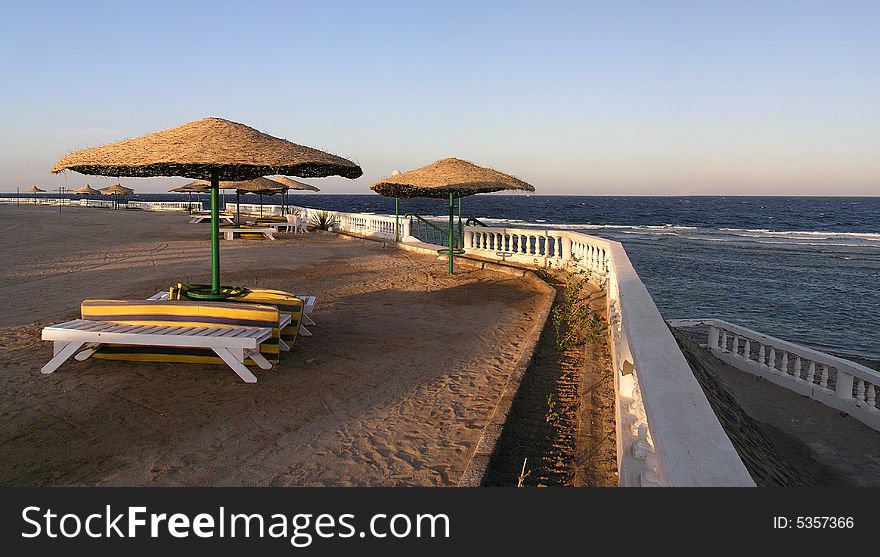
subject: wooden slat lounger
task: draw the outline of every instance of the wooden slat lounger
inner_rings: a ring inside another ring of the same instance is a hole
[[[103,345],[116,344],[142,346],[188,348],[209,348],[218,356],[245,382],[254,383],[258,380],[243,362],[248,357],[262,369],[271,369],[272,365],[259,351],[259,345],[270,338],[274,332],[271,328],[255,327],[220,327],[140,325],[78,319],[44,328],[42,332],[42,340],[54,341],[54,356],[40,371],[45,374],[52,373],[64,362],[89,342],[97,345],[77,355],[76,360],[85,360]]]
[[[274,234],[276,230],[270,227],[255,227],[253,228],[221,228],[220,230],[226,240],[232,240],[235,234],[252,233],[263,234],[268,240],[275,240]]]
[[[133,331],[138,333],[167,334],[188,337],[194,328],[204,332],[215,328],[232,332],[211,334],[221,339],[243,336],[244,330],[263,329],[270,331],[268,336],[258,335],[256,342],[246,341],[247,349],[233,343],[234,357],[243,365],[235,367],[226,356],[229,350],[220,345],[221,353],[214,349],[214,345],[203,340],[192,344],[190,338],[178,338],[173,342],[154,343],[135,339],[134,343],[113,337],[114,342],[76,339],[77,347],[62,346],[55,349],[76,351],[86,342],[93,344],[76,356],[81,361],[89,358],[146,362],[169,362],[229,365],[247,381],[256,379],[243,373],[246,365],[253,364],[262,367],[278,363],[282,348],[281,331],[288,321],[275,306],[261,304],[157,300],[84,300],[81,305],[81,321],[90,321],[102,324],[149,327]],[[44,339],[71,343],[70,333],[58,333],[50,326],[44,333]],[[132,329],[112,331],[132,333]],[[58,366],[46,365],[50,372]],[[56,363],[60,365],[67,358],[60,358]]]
[[[211,216],[209,212],[208,214],[193,214],[188,222],[191,224],[199,224],[211,220]],[[229,215],[222,215],[217,216],[221,222],[231,223],[234,222],[234,217]]]

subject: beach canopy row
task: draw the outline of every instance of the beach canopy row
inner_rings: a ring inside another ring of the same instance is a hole
[[[209,292],[194,293],[208,299],[222,299],[228,296],[220,285],[219,214],[218,190],[222,187],[235,188],[238,192],[247,191],[268,192],[277,191],[267,176],[326,177],[336,175],[351,179],[359,177],[364,173],[359,165],[341,157],[266,134],[243,124],[219,118],[207,118],[140,137],[71,153],[61,158],[51,169],[52,173],[71,170],[85,174],[140,177],[181,176],[208,181],[211,197],[212,286]],[[512,176],[456,158],[447,158],[418,169],[403,173],[395,173],[371,187],[381,195],[404,198],[419,197],[449,198],[449,245],[445,253],[449,254],[449,272],[453,270],[453,255],[461,251],[453,247],[453,198],[487,192],[506,190],[534,191],[534,187]],[[308,186],[286,178],[290,181],[285,189],[301,189]],[[200,184],[187,184],[196,188]]]

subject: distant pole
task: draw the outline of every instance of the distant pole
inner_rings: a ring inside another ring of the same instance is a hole
[[[448,240],[448,270],[449,274],[454,274],[454,241],[453,237],[454,231],[453,232],[454,224],[454,209],[453,194],[449,193],[449,217]]]
[[[463,234],[461,214],[461,207],[462,199],[461,195],[458,199],[458,227],[457,248],[461,248],[463,244]]]
[[[398,242],[400,241],[399,234],[399,198],[395,197],[395,241]]]
[[[20,187],[17,187],[16,190],[16,204],[17,206],[20,205]]]

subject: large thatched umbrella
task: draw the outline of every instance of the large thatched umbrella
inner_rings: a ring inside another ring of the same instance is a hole
[[[213,299],[223,299],[229,295],[221,291],[219,257],[219,184],[221,180],[238,181],[276,174],[304,177],[322,177],[337,175],[354,179],[362,175],[362,169],[356,163],[340,157],[265,134],[245,125],[218,118],[207,118],[166,130],[104,146],[76,152],[63,157],[52,169],[53,174],[68,169],[87,174],[143,177],[166,176],[181,176],[207,180],[211,182],[212,244],[212,287],[205,297]]]
[[[35,205],[37,202],[37,193],[44,193],[47,191],[40,188],[35,185],[32,186],[32,187],[24,191],[23,193],[30,193],[34,194],[33,197]]]
[[[371,189],[384,196],[402,198],[423,197],[449,199],[449,211],[448,248],[438,252],[448,255],[448,268],[451,275],[454,271],[453,256],[464,252],[460,248],[456,248],[453,231],[454,223],[454,208],[453,199],[480,193],[486,193],[507,190],[517,190],[534,191],[534,187],[512,176],[462,160],[454,158],[446,158],[420,168],[403,173],[395,174],[374,184]]]

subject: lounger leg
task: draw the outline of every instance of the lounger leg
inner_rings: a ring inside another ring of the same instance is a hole
[[[302,314],[302,322],[308,325],[316,325],[316,324],[306,313]]]
[[[45,374],[49,374],[53,372],[65,361],[85,344],[86,342],[78,341],[66,343],[60,342],[55,343],[56,352],[54,357],[45,365],[41,369],[41,373]],[[59,344],[64,346],[58,349]]]
[[[308,337],[313,336],[311,332],[301,323],[299,329],[299,335]]]
[[[82,351],[76,354],[75,359],[78,361],[84,361],[92,356],[102,345],[99,344],[92,347]]]
[[[257,350],[247,350],[245,354],[246,357],[250,357],[261,369],[269,370],[273,367],[271,363]]]
[[[213,350],[245,383],[256,383],[257,379],[249,369],[243,364],[242,360],[236,358],[230,351],[225,348],[219,348],[215,347]]]
[[[291,351],[289,346],[283,339],[279,339],[279,347],[281,351],[287,352]]]

